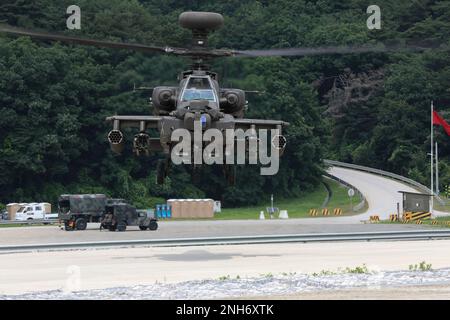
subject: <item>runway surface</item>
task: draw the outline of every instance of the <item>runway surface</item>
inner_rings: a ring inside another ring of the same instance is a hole
[[[431,229],[435,230],[439,228],[424,225],[406,224],[388,224],[336,223],[336,218],[332,218],[314,218],[279,220],[240,220],[218,221],[161,221],[159,229],[155,231],[142,231],[135,227],[130,227],[124,232],[112,232],[105,230],[99,231],[98,224],[89,224],[89,229],[84,231],[64,231],[57,226],[0,228],[0,245],[51,243],[60,243],[90,241],[128,240],[174,238],[204,237],[227,236],[242,236],[284,234],[331,233],[348,232],[363,232]]]
[[[228,276],[232,278],[262,277],[266,274],[279,275],[283,273],[294,273],[301,274],[350,268],[366,264],[368,269],[380,271],[407,270],[409,265],[425,261],[432,264],[433,270],[450,266],[450,240],[434,240],[432,241],[410,241],[285,244],[249,245],[217,246],[212,247],[128,248],[106,250],[87,250],[5,254],[0,255],[0,294],[17,294],[28,292],[74,288],[74,276],[78,276],[79,281],[75,283],[75,290],[83,290],[118,287],[126,287],[133,292],[132,286],[179,283],[166,289],[177,290],[187,281],[213,279],[217,283],[207,283],[208,290],[214,290],[214,285],[221,286],[219,278]],[[182,288],[188,292],[193,289],[188,283]],[[450,276],[446,273],[443,278],[450,282]],[[335,281],[342,281],[342,277],[337,277]],[[196,283],[201,287],[202,283]]]

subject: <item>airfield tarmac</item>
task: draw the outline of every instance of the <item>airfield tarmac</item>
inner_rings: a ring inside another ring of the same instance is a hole
[[[170,221],[160,221],[158,231],[142,231],[135,227],[128,227],[126,232],[111,232],[107,230],[99,231],[99,224],[88,224],[88,230],[82,231],[65,231],[55,225],[50,226],[18,227],[2,228],[0,234],[0,245],[59,243],[91,241],[131,240],[146,239],[185,238],[227,236],[242,236],[288,234],[329,233],[364,232],[415,230],[437,228],[429,225],[401,224],[387,224],[341,223],[345,217],[339,218],[329,217],[331,218],[310,218],[282,220],[278,219],[270,220],[248,220]]]
[[[0,298],[9,298],[1,295],[21,295],[15,298],[80,298],[74,291],[82,291],[81,298],[130,299],[192,298],[197,299],[245,296],[279,296],[321,290],[342,290],[362,286],[366,289],[377,287],[384,288],[401,285],[448,285],[450,281],[450,240],[434,240],[430,241],[399,241],[267,244],[188,247],[137,247],[94,250],[75,250],[0,254]],[[373,274],[346,273],[314,276],[310,274],[324,271],[335,272],[340,269],[360,267],[365,264]],[[432,264],[433,270],[412,272],[408,270],[410,264],[417,264],[423,261]],[[27,292],[36,292],[31,296],[22,296]]]

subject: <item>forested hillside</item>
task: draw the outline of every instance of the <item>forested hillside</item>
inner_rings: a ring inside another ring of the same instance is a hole
[[[418,53],[373,53],[317,56],[301,58],[223,58],[214,62],[213,69],[220,74],[222,85],[265,92],[261,95],[249,95],[248,117],[282,119],[291,123],[287,132],[288,144],[278,175],[264,178],[255,166],[239,167],[236,187],[227,187],[219,167],[203,168],[200,181],[194,184],[187,169],[177,166],[164,186],[155,185],[156,156],[136,158],[131,152],[131,139],[123,156],[114,156],[105,138],[110,129],[104,118],[114,114],[149,114],[148,92],[133,92],[133,86],[177,85],[176,74],[188,67],[188,61],[181,58],[45,42],[0,35],[0,203],[27,201],[55,201],[60,193],[106,193],[111,196],[131,199],[137,206],[149,206],[159,197],[210,197],[221,200],[228,206],[257,204],[271,193],[284,197],[295,197],[310,190],[319,183],[323,168],[320,160],[328,158],[386,169],[428,184],[429,170],[430,99],[434,100],[436,109],[450,121],[450,55],[448,50],[429,50]],[[190,42],[190,32],[178,26],[177,15],[186,10],[219,12],[225,16],[225,26],[210,37],[211,45],[218,48],[249,49],[338,45],[356,45],[402,39],[431,40],[449,45],[450,36],[450,1],[405,0],[395,1],[377,1],[382,13],[381,30],[367,28],[367,8],[372,2],[362,0],[334,1],[279,0],[275,1],[234,0],[224,1],[118,0],[76,0],[82,15],[81,31],[66,31],[66,8],[75,2],[64,0],[5,0],[0,2],[0,21],[14,26],[75,34],[93,38],[161,45],[185,46]],[[450,137],[436,127],[437,139],[440,146],[441,185],[450,184]]]

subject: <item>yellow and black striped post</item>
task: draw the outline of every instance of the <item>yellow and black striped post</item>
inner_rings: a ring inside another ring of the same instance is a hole
[[[329,210],[327,208],[323,208],[322,211],[322,215],[324,216],[328,216],[329,214]]]
[[[400,220],[398,219],[398,215],[396,214],[392,214],[390,215],[389,216],[389,220],[393,222],[396,221]]]
[[[411,221],[420,220],[430,219],[431,217],[431,212],[405,212],[403,216],[403,220]]]
[[[335,216],[338,215],[342,215],[342,209],[340,208],[335,208],[333,211],[333,213]]]

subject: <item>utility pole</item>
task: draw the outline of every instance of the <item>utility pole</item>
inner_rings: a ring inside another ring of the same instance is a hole
[[[434,149],[433,142],[433,109],[434,109],[433,105],[433,101],[431,101],[431,117],[430,121],[431,139],[430,148],[431,154],[431,158],[430,162],[431,166],[431,191],[430,208],[430,212],[433,217],[433,194],[434,196],[433,187],[434,189],[433,182],[434,175],[433,172],[434,163],[433,150]]]
[[[438,158],[438,145],[436,141],[435,144],[435,160],[436,164],[435,171],[435,187],[436,185],[435,191],[438,196],[439,194],[439,175]]]

